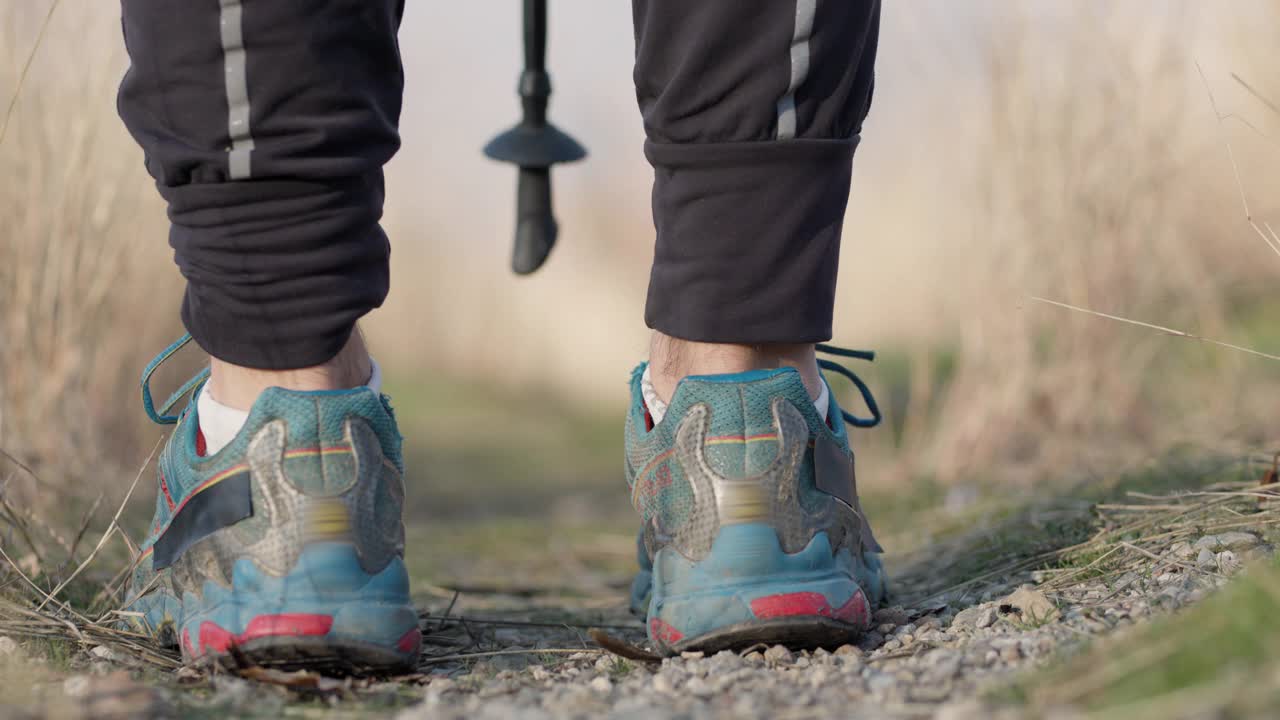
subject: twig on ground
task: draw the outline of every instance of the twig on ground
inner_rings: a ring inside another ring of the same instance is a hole
[[[418,663],[419,667],[430,665],[496,656],[542,654],[566,654],[589,653],[599,654],[607,651],[603,649],[589,648],[531,648],[529,649],[513,649],[432,656],[421,659]]]

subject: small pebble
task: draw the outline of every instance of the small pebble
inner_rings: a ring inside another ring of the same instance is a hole
[[[766,650],[763,657],[768,661],[775,663],[790,663],[793,659],[793,654],[789,649],[781,645],[774,645]]]
[[[998,611],[993,607],[989,607],[982,610],[975,622],[975,627],[981,629],[991,627],[998,620]]]

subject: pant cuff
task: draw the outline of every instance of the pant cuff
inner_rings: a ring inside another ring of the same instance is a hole
[[[859,139],[856,135],[848,139],[709,144],[645,144],[646,155],[656,170],[652,199],[657,236],[645,316],[648,326],[668,335],[694,341],[743,344],[820,342],[830,339],[842,225],[849,193],[852,158]]]

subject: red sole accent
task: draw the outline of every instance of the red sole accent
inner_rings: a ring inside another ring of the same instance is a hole
[[[847,602],[837,608],[832,607],[825,596],[817,592],[802,592],[788,593],[759,597],[751,601],[751,610],[756,617],[762,619],[801,616],[821,616],[863,626],[869,624],[869,610],[865,595],[859,589]]]
[[[414,628],[406,633],[397,643],[397,650],[404,653],[412,653],[416,654],[420,649],[422,641],[422,635],[420,629]]]
[[[181,641],[182,647],[185,653],[190,656],[196,656],[196,650],[192,643],[188,629],[184,628],[181,637]]]
[[[333,625],[333,617],[326,615],[295,613],[286,613],[273,615],[261,615],[254,618],[247,625],[245,631],[239,634],[234,634],[209,621],[202,622],[199,629],[198,655],[202,655],[208,652],[226,653],[232,644],[239,645],[251,640],[267,637],[285,637],[322,636],[328,634]]]
[[[684,634],[673,626],[658,618],[652,618],[649,622],[650,633],[655,639],[668,645],[676,643],[683,639]]]

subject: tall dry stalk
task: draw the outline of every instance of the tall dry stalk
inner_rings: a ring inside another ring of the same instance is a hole
[[[73,480],[67,487],[82,487],[87,498],[128,482],[127,472],[114,479],[113,469],[135,463],[139,447],[135,371],[147,348],[172,331],[174,323],[161,298],[175,294],[163,250],[163,209],[155,202],[140,157],[114,115],[114,93],[125,64],[116,7],[84,0],[65,0],[36,55],[0,151],[0,401],[0,447],[39,473]],[[48,8],[44,3],[6,3],[0,18],[3,33],[0,90],[7,102]],[[11,500],[23,487],[23,474],[0,461],[0,480],[13,479],[2,489]],[[45,496],[42,504],[72,500]]]
[[[1180,399],[1199,409],[1196,419],[1230,417],[1241,365],[1238,356],[1215,359],[1211,372],[1193,380],[1170,369],[1170,356],[1183,352],[1162,335],[1026,302],[1027,295],[1040,295],[1075,305],[1147,319],[1214,337],[1223,337],[1232,287],[1242,279],[1240,235],[1221,231],[1240,222],[1222,173],[1205,171],[1201,158],[1219,147],[1195,118],[1204,101],[1194,90],[1195,68],[1175,29],[1097,5],[1086,5],[1050,30],[1000,27],[989,48],[988,126],[970,245],[988,268],[971,292],[989,299],[962,328],[958,370],[941,417],[931,459],[942,476],[1013,470],[1032,477],[1048,469],[1086,466],[1091,459],[1146,452],[1189,430]],[[1206,439],[1221,427],[1203,427]]]

